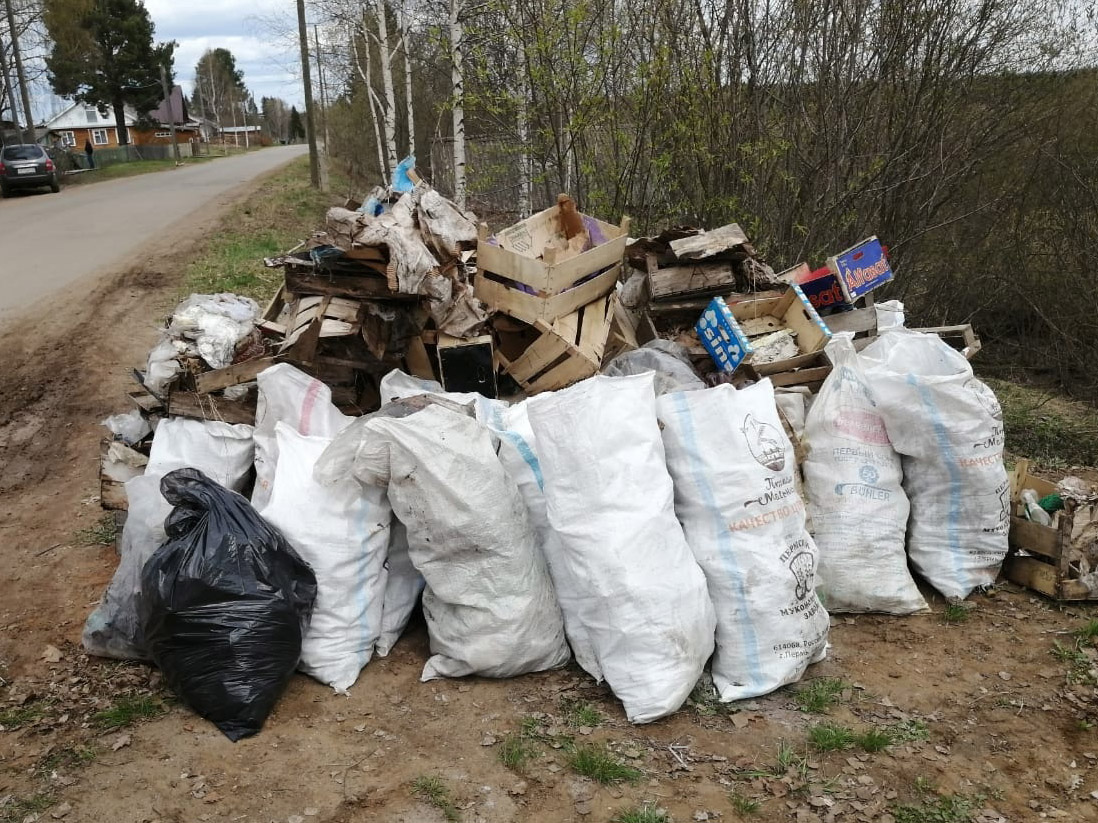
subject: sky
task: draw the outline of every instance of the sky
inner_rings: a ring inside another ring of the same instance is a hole
[[[296,3],[291,0],[145,0],[145,5],[154,21],[156,41],[174,40],[178,43],[175,54],[176,81],[189,96],[193,88],[195,66],[205,49],[223,47],[232,52],[246,84],[258,103],[263,96],[280,97],[293,105],[301,106],[304,98],[300,80],[300,55],[297,44]]]

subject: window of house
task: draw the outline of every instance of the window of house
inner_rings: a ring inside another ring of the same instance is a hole
[[[94,145],[108,145],[108,135],[106,129],[95,129],[91,131],[92,141]]]
[[[95,123],[99,122],[99,113],[96,107],[85,107],[86,121],[89,123]]]
[[[172,135],[170,131],[155,131],[155,137],[160,138],[168,138]]]
[[[76,141],[74,131],[60,131],[59,136],[62,147],[72,147],[76,146]]]

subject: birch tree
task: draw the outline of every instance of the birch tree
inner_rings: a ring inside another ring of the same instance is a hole
[[[380,55],[380,63],[385,104],[383,110],[383,120],[388,172],[391,180],[395,172],[398,162],[396,140],[396,104],[392,71],[392,57],[395,49],[391,48],[389,43],[387,15],[388,11],[385,0],[376,0],[377,43]]]
[[[463,47],[463,30],[461,17],[462,0],[450,0],[449,11],[449,22],[452,90],[451,105],[452,111],[454,185],[454,201],[460,209],[465,210],[467,190],[464,100]]]

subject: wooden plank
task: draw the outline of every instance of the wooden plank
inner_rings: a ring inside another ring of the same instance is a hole
[[[144,389],[140,389],[127,392],[128,395],[138,408],[150,413],[162,412],[164,408],[163,404],[159,398]]]
[[[627,237],[614,237],[606,242],[564,262],[548,268],[544,290],[552,294],[567,290],[583,278],[610,266],[620,266],[624,259],[624,253]]]
[[[502,277],[524,284],[540,292],[545,291],[547,283],[546,266],[541,260],[525,257],[489,243],[478,243],[477,254],[477,268],[495,273]]]
[[[286,298],[286,289],[284,283],[280,285],[278,290],[267,305],[262,315],[263,320],[268,321],[275,321],[279,316],[285,304]]]
[[[668,299],[687,296],[715,295],[735,287],[735,273],[730,263],[711,263],[709,264],[681,265],[659,269],[649,274],[649,286],[652,299]]]
[[[563,388],[597,373],[599,366],[584,358],[572,357],[565,362],[550,370],[534,381],[523,386],[531,394]]]
[[[197,375],[195,382],[197,391],[201,394],[205,394],[256,379],[258,374],[279,361],[277,356],[255,358],[220,369],[207,372]]]
[[[409,373],[415,376],[433,380],[437,379],[431,366],[430,359],[423,340],[419,337],[414,337],[409,340],[405,358],[405,362]]]
[[[856,333],[868,331],[875,331],[877,327],[876,309],[868,308],[836,313],[821,318],[825,324],[833,333],[846,332],[852,332]]]
[[[1010,519],[1009,544],[1013,549],[1020,549],[1032,554],[1038,554],[1058,562],[1061,556],[1061,545],[1060,533],[1056,528],[1044,526],[1013,514]]]
[[[128,498],[125,489],[125,484],[102,477],[101,476],[100,493],[100,499],[101,507],[108,510],[117,511],[124,511],[128,510]]]
[[[681,260],[698,260],[708,258],[724,252],[730,251],[749,242],[747,236],[737,224],[733,223],[725,226],[695,235],[672,241],[670,245],[672,252]]]
[[[824,380],[832,370],[831,365],[808,368],[803,368],[796,371],[787,371],[767,376],[775,388],[813,383]]]
[[[477,277],[474,290],[475,296],[494,311],[503,313],[532,325],[539,320],[550,323],[605,295],[614,289],[619,277],[621,269],[620,264],[581,285],[551,297],[529,294],[484,276],[483,270]]]
[[[1003,566],[1003,575],[1013,582],[1034,590],[1053,598],[1058,598],[1060,593],[1056,570],[1054,566],[1031,557],[1024,557],[1011,554],[1006,559]]]
[[[585,310],[578,345],[582,353],[596,364],[601,365],[603,354],[605,350],[613,318],[614,310],[618,302],[616,294],[612,294],[604,301],[590,304]]]
[[[254,396],[242,401],[231,401],[215,395],[200,395],[195,392],[185,391],[173,391],[169,397],[168,410],[169,415],[205,420],[217,420],[232,424],[238,423],[255,424],[255,401]]]
[[[374,275],[355,276],[337,275],[316,275],[286,271],[285,284],[288,290],[296,294],[383,300],[418,300],[418,296],[399,293],[391,290],[385,278]]]
[[[563,356],[571,354],[567,341],[550,332],[544,334],[524,352],[522,356],[509,364],[508,373],[523,385],[547,369]]]

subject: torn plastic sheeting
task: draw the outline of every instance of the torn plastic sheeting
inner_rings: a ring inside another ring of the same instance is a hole
[[[179,305],[173,313],[168,329],[170,334],[193,341],[199,355],[212,369],[224,368],[232,363],[237,344],[253,330],[261,309],[253,299],[232,294],[222,293],[218,294],[193,294]]]

